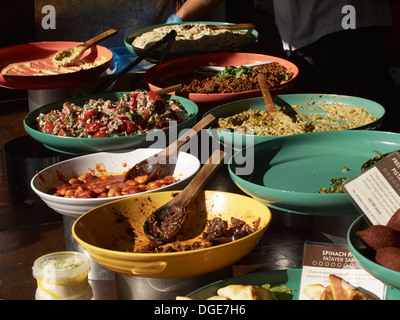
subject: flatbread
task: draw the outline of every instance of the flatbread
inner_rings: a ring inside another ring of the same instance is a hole
[[[329,274],[329,281],[330,285],[326,286],[319,284],[310,284],[303,288],[302,293],[307,297],[313,300],[375,300],[373,297],[359,290],[343,279],[333,274]]]
[[[231,300],[273,300],[273,299],[269,291],[263,287],[251,285],[228,285],[217,290],[217,294],[220,296],[226,297]]]

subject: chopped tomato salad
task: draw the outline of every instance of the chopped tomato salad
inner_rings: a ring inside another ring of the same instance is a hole
[[[53,110],[46,114],[42,113],[37,117],[37,127],[39,131],[49,134],[61,136],[89,138],[114,137],[140,134],[149,132],[151,130],[159,130],[168,128],[173,123],[180,123],[185,121],[187,114],[180,102],[174,99],[165,100],[157,94],[151,91],[141,90],[136,90],[127,94],[123,94],[119,100],[115,101],[100,99],[91,99],[80,106],[70,102],[65,102],[61,110]]]

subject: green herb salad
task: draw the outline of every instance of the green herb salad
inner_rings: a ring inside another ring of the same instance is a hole
[[[165,100],[155,93],[151,91],[141,90],[137,90],[122,95],[118,101],[114,101],[101,99],[91,99],[80,106],[70,102],[65,102],[60,110],[53,110],[46,114],[42,113],[36,118],[37,122],[37,129],[42,132],[49,134],[61,136],[91,138],[112,137],[132,135],[146,133],[152,130],[159,130],[167,128],[171,122],[180,123],[185,121],[186,111],[178,100],[174,99]]]

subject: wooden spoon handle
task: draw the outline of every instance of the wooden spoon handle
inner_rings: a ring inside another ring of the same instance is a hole
[[[251,30],[255,29],[255,25],[252,23],[238,23],[240,24],[226,25],[208,25],[208,28],[215,30],[219,29],[234,30]]]
[[[261,73],[260,72],[257,76],[257,79],[261,88],[262,93],[265,103],[266,109],[267,107],[268,112],[276,112],[277,110],[275,107],[273,100],[268,87],[266,78],[265,74]]]
[[[88,48],[96,44],[101,41],[106,39],[117,33],[117,30],[113,29],[110,29],[106,31],[86,41],[82,46],[85,46],[83,47]]]
[[[195,198],[205,185],[214,174],[220,166],[226,154],[223,150],[215,150],[211,156],[208,160],[199,171],[196,175],[185,188],[183,192],[179,193],[173,200],[173,203],[179,206],[185,207],[187,205]]]
[[[191,129],[187,131],[187,133],[180,137],[174,142],[165,149],[159,153],[164,153],[164,155],[169,155],[175,153],[177,154],[180,148],[185,144],[193,137],[196,135],[203,129],[210,125],[216,119],[212,114],[208,114],[208,115],[195,124]]]
[[[177,84],[175,85],[158,90],[154,91],[156,93],[159,95],[161,95],[173,92],[181,89],[183,85],[181,84]]]

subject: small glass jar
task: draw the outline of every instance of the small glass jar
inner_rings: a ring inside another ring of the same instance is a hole
[[[62,251],[48,254],[40,257],[34,261],[33,269],[33,275],[37,282],[38,287],[35,296],[35,300],[88,300],[92,299],[93,295],[92,289],[88,281],[88,274],[91,268],[89,259],[83,254],[79,252],[67,251]]]

